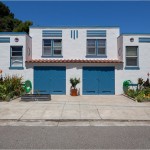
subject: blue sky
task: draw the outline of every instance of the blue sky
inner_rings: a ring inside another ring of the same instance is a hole
[[[34,25],[45,26],[119,26],[122,33],[150,33],[150,1],[145,1],[141,2],[135,1],[123,1],[125,2],[117,1],[93,1],[95,2],[89,1],[46,1],[23,1],[25,2],[17,1],[3,1],[11,10],[15,15],[15,17],[24,21],[29,20],[33,21]]]

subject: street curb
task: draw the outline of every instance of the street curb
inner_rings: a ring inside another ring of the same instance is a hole
[[[93,122],[92,121],[109,122],[150,122],[150,120],[135,120],[131,119],[133,120],[127,119],[0,119],[0,122],[10,121],[21,122],[85,122],[83,121],[88,122],[86,121],[91,122],[89,121]]]

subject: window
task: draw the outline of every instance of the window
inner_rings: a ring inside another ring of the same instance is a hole
[[[129,67],[138,67],[138,47],[136,46],[127,46],[126,49],[126,66]]]
[[[62,40],[60,39],[43,39],[43,56],[61,56],[62,54]]]
[[[92,55],[101,56],[106,55],[106,39],[87,39],[87,55]]]
[[[18,67],[16,68],[20,67],[23,67],[23,50],[22,52],[23,47],[21,46],[13,46],[12,48],[11,46],[10,60],[10,66],[11,68],[15,67],[13,68]]]
[[[97,54],[100,55],[105,55],[105,51],[106,47],[105,49],[106,45],[106,40],[104,39],[100,39],[102,40],[97,40],[98,44],[98,49]]]
[[[54,56],[58,56],[61,55],[61,51],[62,47],[61,40],[53,40],[53,54]]]
[[[90,55],[96,55],[96,40],[87,40],[87,54]]]

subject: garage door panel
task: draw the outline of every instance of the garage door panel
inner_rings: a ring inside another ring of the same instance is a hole
[[[34,90],[44,91],[46,91],[41,93],[46,94],[44,93],[48,94],[65,94],[66,92],[66,68],[64,67],[54,67],[45,66],[41,67],[34,67]]]
[[[94,93],[94,95],[98,94],[98,84],[97,80],[89,80],[92,82],[88,82],[90,81],[88,80],[83,79],[83,84],[85,87],[83,91],[83,94],[88,94],[93,95]]]
[[[51,93],[54,94],[61,94],[65,93],[65,91],[64,84],[66,80],[62,78],[60,79],[56,78],[55,77],[53,81],[52,79],[52,86],[53,84]],[[58,85],[58,83],[59,83],[59,84]]]
[[[105,95],[113,94],[115,93],[114,90],[114,81],[115,83],[114,79],[115,75],[114,77],[114,67],[83,67],[83,94],[90,95],[104,94]]]
[[[100,80],[99,85],[100,83],[99,87],[99,90],[100,94],[114,94],[114,68],[112,67],[106,67],[104,68],[100,68],[99,77],[99,82]]]
[[[34,93],[39,93],[39,91],[42,91],[43,95],[44,94],[50,93],[49,86],[49,84],[46,84],[51,80],[49,80],[48,76],[49,78],[49,71],[46,67],[46,69],[39,67],[40,68],[35,67],[34,74]]]
[[[95,95],[98,94],[98,84],[97,80],[98,80],[97,76],[98,76],[97,68],[93,67],[94,68],[84,67],[83,70],[83,83],[84,87],[83,90],[83,94]]]

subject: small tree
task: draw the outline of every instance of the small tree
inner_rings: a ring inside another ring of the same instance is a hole
[[[70,78],[71,88],[76,89],[77,84],[81,83],[80,82],[80,77],[79,79],[75,78]]]

